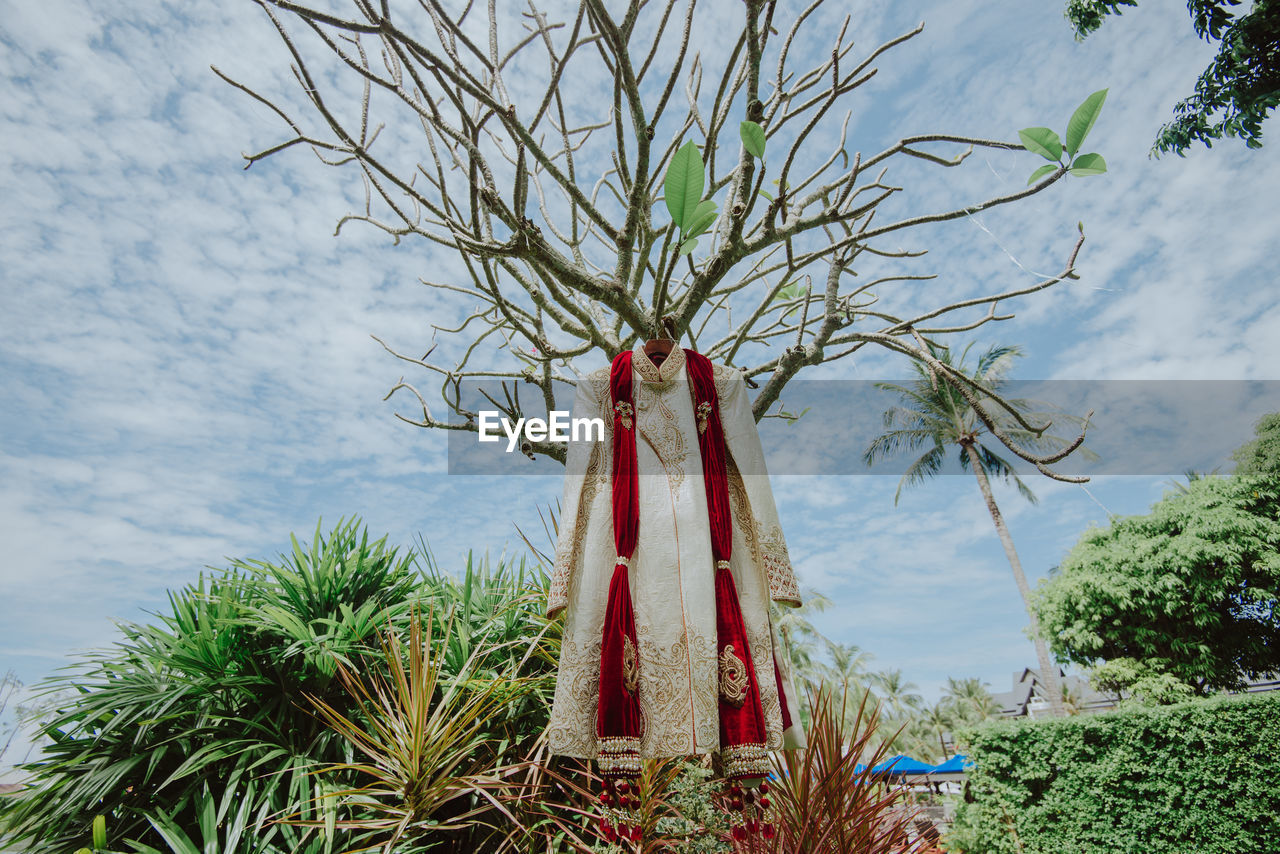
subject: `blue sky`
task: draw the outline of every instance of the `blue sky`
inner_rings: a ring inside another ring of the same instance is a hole
[[[459,306],[441,301],[417,279],[450,264],[422,240],[392,245],[383,233],[355,226],[334,237],[336,220],[363,203],[358,173],[326,167],[299,147],[243,171],[240,155],[286,138],[275,116],[215,78],[209,65],[272,91],[291,92],[284,49],[254,4],[201,2],[110,8],[69,0],[50,6],[4,1],[0,38],[0,464],[0,666],[32,685],[80,650],[110,643],[114,620],[144,620],[176,588],[229,557],[266,557],[287,548],[289,536],[359,513],[373,530],[407,546],[420,532],[444,565],[460,565],[466,551],[521,552],[514,525],[539,531],[538,511],[560,496],[559,477],[462,477],[445,474],[445,441],[394,419],[398,401],[382,399],[404,371],[369,335],[407,349],[425,348],[431,324],[455,320]],[[1213,53],[1193,36],[1181,5],[1145,3],[1078,45],[1062,15],[1061,2],[861,3],[851,30],[864,50],[923,20],[925,33],[880,61],[880,73],[853,101],[850,148],[873,150],[902,135],[938,131],[1011,139],[1019,127],[1064,122],[1088,92],[1112,90],[1090,142],[1111,164],[1107,176],[1066,181],[1026,202],[913,234],[947,296],[1011,286],[1059,269],[1081,220],[1088,236],[1075,280],[1017,305],[1017,318],[977,335],[978,344],[1015,343],[1026,351],[1013,376],[1030,379],[1280,379],[1280,311],[1274,243],[1280,146],[1249,152],[1234,141],[1155,161],[1146,156],[1152,137]],[[800,579],[836,602],[818,621],[831,638],[871,650],[876,668],[899,669],[932,700],[948,676],[976,676],[1006,691],[1011,673],[1034,660],[1010,571],[972,478],[948,476],[893,500],[897,476],[775,477],[780,514]],[[1001,485],[996,492],[1029,575],[1043,576],[1091,523],[1146,510],[1169,476],[1104,476],[1083,487],[1036,478],[1037,507]],[[1017,189],[1039,162],[1030,153],[978,153],[956,171],[909,165],[892,177],[908,190],[901,204],[927,210]],[[906,378],[908,365],[886,353],[869,353],[825,369],[825,379]],[[565,96],[590,101],[589,82],[570,81]],[[1224,411],[1224,427],[1247,439],[1248,425]],[[831,442],[866,442],[831,425]]]

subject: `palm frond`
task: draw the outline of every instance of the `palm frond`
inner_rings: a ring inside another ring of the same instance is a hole
[[[923,481],[936,474],[940,471],[945,461],[941,446],[936,446],[914,461],[908,468],[900,480],[894,496],[894,502],[896,507],[903,488]]]

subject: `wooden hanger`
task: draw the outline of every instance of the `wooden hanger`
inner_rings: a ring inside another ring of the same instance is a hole
[[[643,350],[645,354],[655,366],[660,367],[673,350],[677,343],[673,317],[668,316],[661,319],[654,331],[657,337],[646,340]]]

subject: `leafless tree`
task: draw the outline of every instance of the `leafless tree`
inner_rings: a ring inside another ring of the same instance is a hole
[[[925,363],[939,380],[953,383],[973,402],[993,394],[932,357],[925,341],[1013,317],[1004,304],[1070,279],[1084,235],[1075,241],[1059,274],[957,302],[939,291],[931,305],[918,305],[930,276],[893,266],[924,253],[897,248],[904,232],[1032,197],[1064,177],[1068,167],[1057,167],[1025,189],[951,209],[911,216],[876,215],[901,188],[887,181],[891,166],[909,158],[943,169],[959,166],[974,149],[1022,149],[1018,143],[940,133],[906,136],[872,154],[850,150],[848,132],[853,94],[877,73],[875,62],[922,31],[923,24],[859,55],[847,19],[833,29],[818,0],[783,22],[776,1],[633,0],[613,14],[602,0],[587,0],[553,13],[528,5],[422,0],[392,10],[389,0],[355,0],[344,14],[291,0],[258,0],[290,54],[314,131],[283,104],[213,69],[229,83],[271,108],[291,129],[291,137],[247,157],[247,165],[300,144],[330,165],[357,164],[365,183],[365,207],[338,223],[360,220],[399,238],[420,237],[456,256],[460,281],[424,280],[424,284],[475,307],[460,323],[437,331],[422,359],[379,343],[436,382],[450,418],[404,377],[391,390],[416,397],[413,417],[397,416],[423,427],[475,431],[477,414],[464,406],[461,382],[478,378],[503,381],[505,393],[491,398],[512,417],[542,415],[553,406],[556,384],[576,381],[574,363],[599,365],[644,337],[685,337],[711,359],[740,367],[754,388],[756,419],[764,416],[796,373],[876,345]],[[676,153],[691,138],[702,152],[705,193],[721,210],[697,250],[662,210],[664,177]],[[1084,438],[1046,455],[1018,446],[996,422],[986,425],[1008,448],[1053,478],[1079,480],[1050,470]],[[738,135],[744,119],[762,127],[769,153],[755,157]],[[827,46],[815,66],[794,70],[791,59],[816,39]],[[880,297],[910,284],[907,309],[885,310]],[[412,151],[384,139],[411,127],[422,132]],[[547,441],[528,450],[563,460],[564,445]],[[699,46],[723,49],[724,61],[705,66]],[[600,98],[564,96],[597,85]],[[538,390],[533,404],[518,395],[530,383]],[[336,79],[359,81],[344,98]],[[1012,419],[1035,431],[1015,410],[1005,406]]]

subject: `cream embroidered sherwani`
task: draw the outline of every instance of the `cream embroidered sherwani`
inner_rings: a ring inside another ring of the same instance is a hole
[[[639,538],[629,573],[638,640],[639,698],[644,728],[641,757],[670,757],[719,750],[718,685],[714,567],[698,434],[683,350],[676,348],[658,369],[639,348],[633,358],[639,510]],[[562,652],[548,735],[552,753],[587,758],[597,756],[596,720],[602,635],[610,578],[616,559],[612,513],[612,407],[607,366],[578,382],[573,418],[600,417],[605,423],[604,441],[569,444],[561,521],[547,614],[564,613]],[[732,572],[738,592],[764,713],[767,749],[803,747],[804,739],[788,661],[770,621],[769,602],[801,604],[768,480],[762,449],[744,381],[738,370],[716,365],[714,375],[724,433],[733,526]],[[774,662],[779,666],[793,725],[784,735]]]

